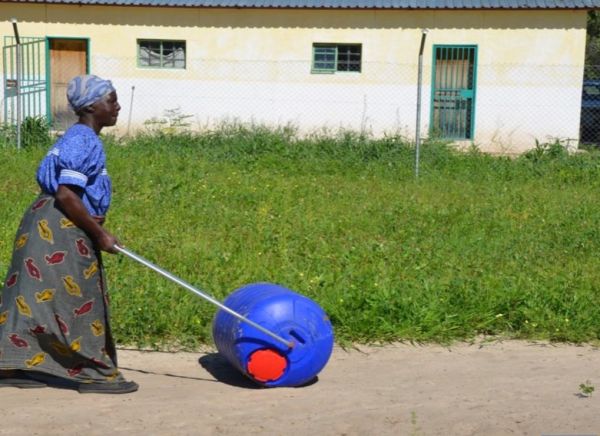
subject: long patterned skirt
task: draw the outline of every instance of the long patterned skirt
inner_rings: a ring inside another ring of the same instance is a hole
[[[116,353],[110,330],[108,304],[103,267],[100,252],[96,250],[86,233],[78,228],[55,206],[54,197],[42,193],[26,211],[16,235],[12,260],[4,285],[0,293],[0,369],[17,369],[41,372],[76,382],[115,382],[123,380],[117,368]]]

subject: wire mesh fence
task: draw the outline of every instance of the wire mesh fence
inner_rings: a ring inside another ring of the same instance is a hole
[[[139,131],[156,128],[200,130],[209,129],[229,121],[275,126],[293,125],[301,133],[347,129],[378,137],[393,135],[414,143],[416,132],[418,83],[416,65],[387,62],[363,62],[359,72],[337,72],[326,74],[314,71],[310,59],[284,61],[212,59],[187,57],[184,68],[151,68],[141,65],[135,57],[107,57],[96,55],[91,58],[89,68],[92,73],[112,80],[117,89],[122,108],[118,125],[111,130],[117,135],[134,134]],[[581,144],[593,146],[600,142],[600,66],[586,66],[584,75],[584,66],[558,65],[512,65],[478,64],[473,60],[433,58],[425,60],[423,72],[420,133],[422,138],[434,137],[454,142],[461,147],[477,147],[484,151],[505,154],[516,154],[535,147],[536,142],[559,142],[574,151]],[[69,76],[76,75],[78,67],[55,65],[52,77],[40,66],[38,72],[25,73],[25,79],[36,84],[35,95],[22,96],[22,118],[44,116],[58,132],[67,127],[65,86]],[[9,87],[14,81],[5,74],[2,107],[4,131],[16,121],[14,91]],[[28,101],[45,102],[31,107]]]
[[[582,96],[580,126],[580,144],[587,146],[592,146],[596,147],[600,146],[600,66],[586,66],[584,80],[582,88]]]

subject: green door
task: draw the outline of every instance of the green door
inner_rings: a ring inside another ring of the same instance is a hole
[[[433,45],[433,55],[432,108],[430,125],[432,135],[450,139],[461,139],[468,140],[473,139],[474,120],[477,47],[473,45]]]

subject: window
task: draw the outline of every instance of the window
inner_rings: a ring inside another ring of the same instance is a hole
[[[313,44],[313,60],[312,71],[316,73],[351,72],[361,72],[362,48],[361,44],[319,44]]]
[[[155,40],[138,40],[138,63],[139,67],[184,69],[186,65],[186,45],[185,41]]]

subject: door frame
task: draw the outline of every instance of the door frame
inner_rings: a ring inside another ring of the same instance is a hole
[[[430,110],[430,117],[429,130],[430,136],[434,131],[434,121],[435,103],[434,105],[436,86],[436,75],[437,73],[436,52],[438,48],[474,48],[473,66],[472,101],[470,127],[471,138],[446,138],[467,141],[474,141],[475,133],[476,102],[477,88],[478,62],[478,45],[471,43],[469,44],[434,44],[432,47],[432,66],[431,87]]]
[[[51,40],[81,40],[85,41],[86,49],[86,74],[90,74],[90,63],[91,55],[90,57],[91,45],[90,38],[88,37],[46,36],[46,53],[45,57],[46,67],[46,93],[47,97],[46,104],[47,122],[51,125],[53,121],[53,116],[51,111],[52,105],[51,98],[51,60],[50,56],[51,50]]]

